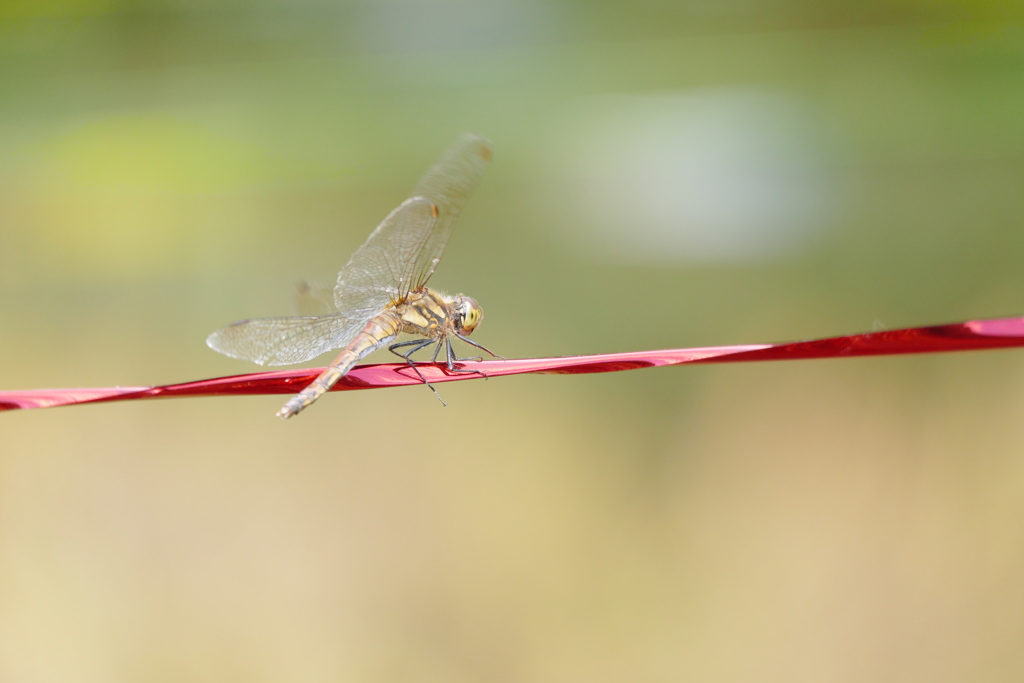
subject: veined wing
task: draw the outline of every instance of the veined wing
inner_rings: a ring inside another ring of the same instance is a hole
[[[282,317],[245,320],[231,324],[211,334],[207,339],[207,345],[214,350],[231,357],[255,362],[262,365],[288,365],[304,362],[333,349],[346,346],[380,310],[362,310],[317,317]]]
[[[341,312],[355,308],[374,307],[402,301],[408,294],[426,283],[440,260],[459,212],[491,156],[490,147],[483,138],[465,134],[418,183],[412,196],[385,218],[339,273],[335,294],[335,304]]]
[[[437,207],[438,217],[431,230],[426,235],[412,266],[413,290],[424,285],[433,273],[446,247],[454,225],[465,202],[492,156],[490,144],[484,138],[471,134],[464,134],[439,162],[424,175],[414,189],[413,196],[425,197]]]
[[[297,312],[299,316],[320,316],[332,314],[338,312],[333,295],[333,286],[322,282],[316,282],[302,281],[297,285],[296,298]]]
[[[436,210],[429,200],[419,197],[411,197],[393,210],[371,234],[340,271],[334,291],[334,300],[338,311],[345,312],[354,309],[380,309],[390,303],[400,303],[412,289],[411,275],[412,265],[426,236],[437,222]]]

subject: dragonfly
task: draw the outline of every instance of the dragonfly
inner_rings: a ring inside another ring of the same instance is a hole
[[[442,256],[459,213],[491,157],[490,143],[478,136],[465,133],[417,183],[410,197],[393,210],[377,227],[339,272],[327,314],[249,319],[231,324],[209,335],[206,345],[221,354],[266,365],[290,365],[307,361],[331,350],[341,349],[339,356],[313,381],[279,410],[277,416],[287,420],[309,406],[339,381],[365,356],[386,346],[403,360],[440,399],[411,356],[434,345],[430,363],[436,363],[442,348],[447,371],[484,374],[455,364],[482,358],[457,358],[451,340],[459,339],[495,357],[501,358],[468,337],[481,322],[484,313],[476,300],[462,294],[447,296],[426,286]],[[414,334],[426,338],[393,343],[401,333]],[[306,292],[316,297],[315,289]]]

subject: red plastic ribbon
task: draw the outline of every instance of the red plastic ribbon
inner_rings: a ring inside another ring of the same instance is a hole
[[[489,377],[519,374],[588,374],[681,364],[835,358],[992,349],[1024,346],[1024,318],[1002,318],[877,332],[791,343],[712,347],[536,359],[494,360],[463,363],[462,367],[479,371]],[[86,403],[172,397],[283,394],[297,393],[319,375],[323,368],[300,369],[256,373],[162,386],[35,390],[0,392],[0,410],[30,409]],[[420,380],[404,362],[357,366],[334,387],[331,391],[366,389],[421,384]],[[443,366],[417,365],[425,377],[433,383],[480,378],[476,373],[448,373]]]

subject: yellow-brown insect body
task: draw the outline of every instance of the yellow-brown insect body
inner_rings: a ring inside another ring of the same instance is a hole
[[[310,405],[348,373],[360,359],[378,349],[385,347],[401,333],[420,335],[443,343],[449,333],[470,334],[482,317],[482,311],[473,298],[463,296],[447,297],[428,288],[424,287],[409,294],[404,301],[389,306],[369,321],[363,329],[327,368],[308,386],[284,405],[276,415],[288,419]]]
[[[214,331],[207,339],[207,346],[225,355],[266,365],[290,365],[305,362],[333,349],[342,349],[337,358],[304,390],[277,413],[285,419],[303,410],[348,373],[357,361],[373,351],[384,346],[408,362],[410,368],[429,388],[434,389],[411,357],[435,344],[430,362],[436,361],[441,351],[448,372],[476,372],[455,365],[459,360],[452,346],[452,336],[491,354],[486,348],[467,338],[483,318],[478,303],[466,296],[447,297],[426,288],[443,255],[458,216],[491,157],[490,143],[478,136],[465,133],[419,181],[409,197],[387,215],[339,271],[334,287],[308,288],[307,297],[317,305],[298,316],[246,319]],[[390,343],[400,333],[419,335],[420,339]]]
[[[401,323],[400,332],[420,335],[433,338],[443,334],[447,329],[453,317],[449,300],[439,293],[425,287],[410,294],[405,301],[392,309],[398,314]]]

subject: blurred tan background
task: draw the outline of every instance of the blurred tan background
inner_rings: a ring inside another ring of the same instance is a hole
[[[490,137],[496,157],[464,213],[433,286],[478,297],[487,315],[475,338],[510,358],[787,340],[1024,313],[1024,30],[1013,2],[756,0],[667,2],[381,1],[5,0],[0,6],[0,388],[163,384],[256,370],[205,348],[206,334],[238,318],[292,313],[295,282],[332,279],[335,271],[462,130]],[[1024,353],[1000,353],[666,369],[584,377],[520,377],[442,385],[445,409],[423,387],[331,395],[288,424],[273,418],[283,397],[183,400],[8,413],[0,416],[0,681],[1011,681],[1024,675]]]

